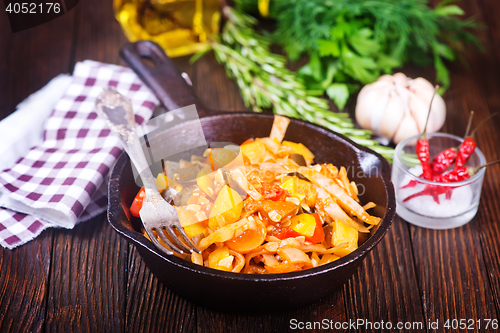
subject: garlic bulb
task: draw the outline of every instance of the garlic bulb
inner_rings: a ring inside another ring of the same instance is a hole
[[[394,141],[396,144],[409,137],[422,133],[424,128],[430,104],[434,91],[433,85],[428,81],[422,78],[411,79],[401,72],[393,75],[383,75],[374,83],[366,85],[359,93],[355,113],[358,124],[363,128],[372,130],[376,134],[380,135]],[[443,98],[436,94],[432,103],[432,108],[427,126],[427,133],[437,132],[443,126],[446,115],[446,107]]]

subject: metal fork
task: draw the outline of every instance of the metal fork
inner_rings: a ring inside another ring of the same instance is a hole
[[[96,104],[97,112],[107,123],[110,128],[121,140],[124,148],[140,175],[145,189],[145,196],[142,208],[139,213],[145,229],[151,240],[158,249],[171,256],[175,252],[180,254],[185,253],[200,252],[186,234],[179,220],[176,209],[163,198],[156,187],[156,183],[143,151],[141,144],[135,132],[136,125],[132,107],[128,99],[121,95],[114,88],[109,87],[102,92],[97,99]],[[169,248],[165,247],[159,240],[159,239],[169,246]],[[164,234],[167,233],[169,237]]]

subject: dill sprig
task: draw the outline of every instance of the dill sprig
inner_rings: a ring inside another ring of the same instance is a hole
[[[377,141],[371,139],[371,131],[354,128],[354,124],[347,113],[338,113],[330,111],[328,103],[325,99],[314,96],[308,92],[304,83],[295,73],[286,68],[286,57],[274,53],[270,51],[271,40],[255,31],[254,26],[258,23],[255,18],[233,8],[225,6],[222,10],[227,21],[218,39],[210,41],[210,45],[218,62],[224,65],[227,75],[237,83],[246,106],[256,112],[260,112],[265,108],[272,108],[274,113],[294,118],[302,119],[322,126],[334,131],[345,135],[359,144],[367,146],[381,154],[388,159],[392,159],[394,149],[380,145]],[[209,49],[192,57],[193,62]]]

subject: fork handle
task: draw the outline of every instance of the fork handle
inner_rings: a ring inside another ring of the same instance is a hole
[[[157,192],[156,183],[138,137],[135,130],[136,125],[133,110],[130,101],[113,89],[105,89],[98,98],[96,104],[96,111],[107,124],[111,130],[120,140],[124,149],[128,154],[132,162],[140,176],[146,190],[153,190]]]
[[[158,193],[156,182],[144,153],[142,146],[137,136],[133,130],[128,137],[128,141],[125,143],[124,148],[128,154],[132,162],[139,173],[144,186],[145,190],[154,190],[154,192]]]

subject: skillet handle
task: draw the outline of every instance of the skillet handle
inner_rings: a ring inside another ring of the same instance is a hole
[[[165,107],[169,111],[190,105],[195,104],[200,118],[213,113],[201,103],[186,82],[182,77],[171,60],[164,52],[159,45],[151,41],[140,41],[135,43],[130,43],[124,46],[120,51],[120,56],[153,92]]]

